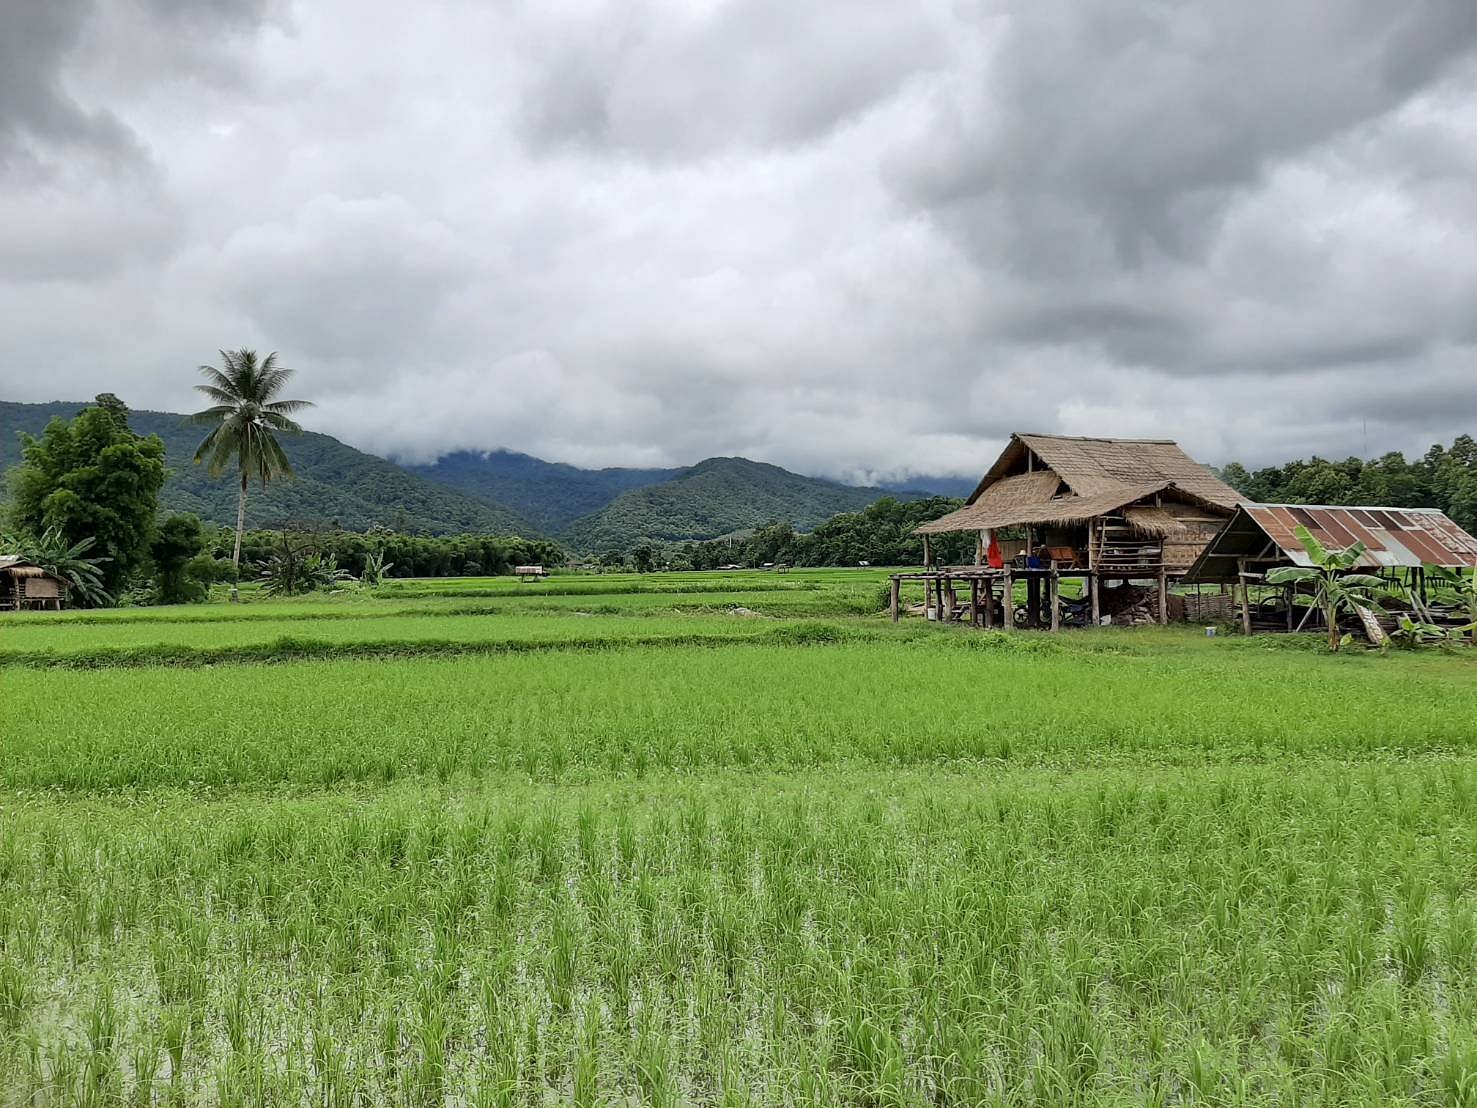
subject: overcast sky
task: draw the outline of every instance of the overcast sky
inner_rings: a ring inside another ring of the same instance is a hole
[[[578,464],[679,464],[729,452],[848,479],[982,471],[1011,429],[1176,438],[1205,462],[1415,449],[1477,427],[1477,4],[1470,0],[1025,0],[553,2],[330,0],[0,0],[0,397],[67,400],[113,390],[135,407],[189,408],[194,367],[224,345],[277,349],[317,408],[306,422],[364,448],[423,461],[447,449],[505,447]]]

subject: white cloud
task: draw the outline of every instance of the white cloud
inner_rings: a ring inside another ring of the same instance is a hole
[[[10,37],[0,105],[0,349],[7,397],[38,400],[116,391],[137,406],[187,406],[195,365],[239,343],[279,350],[317,406],[312,424],[364,447],[423,460],[441,450],[507,447],[579,464],[676,464],[732,452],[850,479],[980,470],[1010,429],[1176,436],[1206,460],[1268,461],[1318,451],[1416,449],[1474,426],[1477,268],[1477,10],[1463,0],[1292,2],[1271,13],[1228,0],[1185,6],[1053,0],[830,6],[746,0],[689,4],[236,3],[58,4]]]

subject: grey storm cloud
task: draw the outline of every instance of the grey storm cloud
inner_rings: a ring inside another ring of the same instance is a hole
[[[1206,461],[1419,448],[1477,425],[1477,6],[1466,0],[1292,0],[1272,7],[1224,0],[931,0],[824,5],[762,0],[390,4],[387,0],[8,0],[0,13],[0,357],[7,398],[41,400],[115,391],[139,407],[189,405],[192,367],[228,344],[280,350],[317,406],[313,425],[366,448],[422,460],[451,449],[508,447],[579,464],[672,464],[732,452],[852,480],[980,470],[1010,429],[1177,437]]]

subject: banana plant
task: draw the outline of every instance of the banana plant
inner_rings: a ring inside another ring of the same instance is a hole
[[[383,584],[394,564],[385,561],[385,555],[383,551],[375,551],[366,555],[360,580],[363,585],[372,587]]]
[[[1477,626],[1477,562],[1471,571],[1434,565],[1427,563],[1425,569],[1428,579],[1434,586],[1434,598],[1440,603],[1461,609],[1469,623]],[[1473,639],[1477,639],[1476,631]]]
[[[1382,598],[1398,593],[1387,581],[1375,575],[1350,572],[1368,548],[1359,542],[1341,550],[1332,550],[1324,547],[1305,526],[1299,525],[1294,531],[1313,565],[1279,567],[1269,571],[1265,579],[1269,585],[1312,583],[1314,590],[1312,603],[1322,610],[1328,626],[1330,652],[1337,652],[1352,636],[1340,636],[1337,617],[1344,612],[1363,618],[1361,612],[1376,607]]]

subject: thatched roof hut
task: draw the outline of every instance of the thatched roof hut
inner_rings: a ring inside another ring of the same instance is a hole
[[[60,608],[67,594],[68,584],[64,579],[25,559],[15,555],[0,556],[0,610],[14,610],[22,608]]]
[[[1081,564],[1100,569],[1166,567],[1172,572],[1186,568],[1244,498],[1169,440],[1104,439],[1016,433],[962,508],[915,529],[921,536],[1022,527],[1045,548],[1074,551]]]

